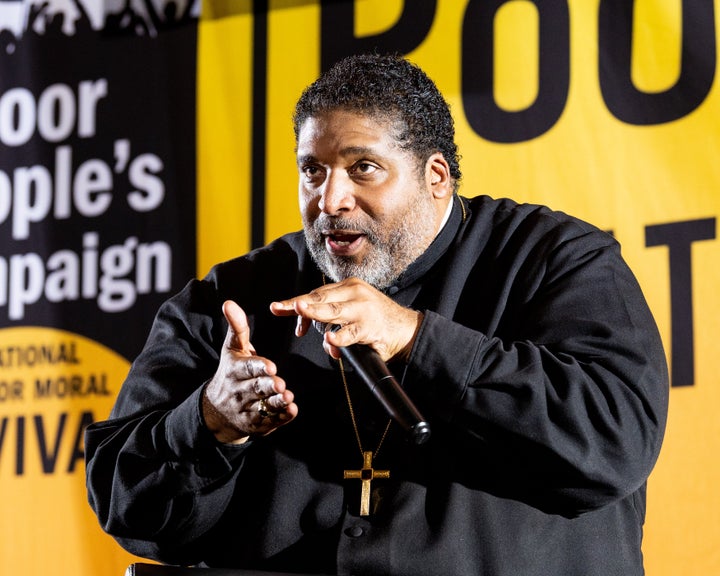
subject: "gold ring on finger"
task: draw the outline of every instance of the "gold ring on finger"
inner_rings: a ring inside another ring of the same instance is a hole
[[[258,411],[259,415],[263,418],[273,417],[277,415],[278,413],[270,409],[268,404],[266,398],[261,398],[258,403]]]

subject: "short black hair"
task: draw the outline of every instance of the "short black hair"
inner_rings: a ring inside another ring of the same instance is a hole
[[[422,164],[435,152],[441,152],[448,163],[451,175],[457,183],[461,177],[458,150],[454,140],[454,123],[449,106],[435,84],[421,68],[398,55],[361,54],[343,58],[304,90],[295,107],[293,121],[296,143],[302,126],[307,119],[328,111],[342,109],[399,121],[403,128],[396,136],[402,147],[412,152]]]

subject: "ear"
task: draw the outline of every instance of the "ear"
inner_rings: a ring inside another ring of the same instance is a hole
[[[451,175],[449,166],[442,153],[436,152],[431,155],[426,162],[425,173],[426,185],[436,199],[441,199],[452,196],[453,190],[453,179]]]

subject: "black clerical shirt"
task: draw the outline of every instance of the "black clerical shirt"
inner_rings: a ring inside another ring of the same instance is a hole
[[[217,266],[202,280],[191,282],[160,309],[146,345],[132,367],[109,420],[89,426],[86,437],[88,497],[103,527],[132,553],[164,562],[325,574],[415,576],[638,576],[643,574],[641,547],[646,481],[659,453],[669,397],[665,357],[658,332],[642,293],[614,238],[588,224],[547,208],[481,196],[470,200],[456,197],[451,217],[432,245],[387,292],[395,301],[425,312],[408,364],[391,368],[432,427],[432,439],[420,446],[409,443],[397,426],[391,426],[372,464],[390,477],[371,480],[370,515],[359,516],[361,480],[343,478],[343,470],[360,470],[363,460],[349,414],[338,363],[323,352],[319,333],[294,337],[295,319],[272,316],[268,303],[304,293],[322,284],[322,278],[309,256],[301,233],[291,234],[249,254]],[[222,301],[232,298],[247,312],[257,353],[274,361],[301,409],[296,420],[267,436],[238,446],[220,445],[203,425],[200,404],[202,386],[214,373],[227,327],[221,311]],[[375,451],[387,424],[387,415],[345,366],[363,449]]]

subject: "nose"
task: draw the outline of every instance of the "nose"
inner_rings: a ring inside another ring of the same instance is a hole
[[[334,215],[343,212],[351,211],[354,207],[355,203],[353,184],[348,175],[337,171],[332,171],[328,176],[325,182],[320,196],[319,207],[326,214]]]

